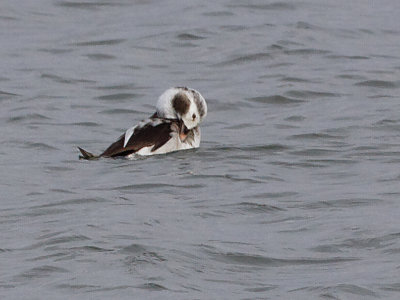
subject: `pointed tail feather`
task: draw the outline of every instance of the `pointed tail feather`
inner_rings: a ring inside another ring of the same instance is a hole
[[[91,160],[99,158],[99,156],[97,156],[79,147],[78,148],[82,155],[79,156],[79,159],[82,159]]]

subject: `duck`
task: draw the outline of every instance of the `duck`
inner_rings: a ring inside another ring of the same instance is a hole
[[[99,155],[95,155],[78,146],[78,148],[81,154],[78,158],[88,160],[97,159],[102,157],[109,158],[115,158],[119,157],[132,158],[139,156],[145,156],[168,153],[183,150],[199,148],[201,139],[200,124],[207,115],[207,104],[203,96],[197,90],[186,87],[174,87],[166,90],[159,98],[156,105],[156,111],[147,119],[143,120],[136,125],[128,129],[113,143]]]

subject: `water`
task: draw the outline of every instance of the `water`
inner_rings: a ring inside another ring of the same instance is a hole
[[[398,1],[217,1],[143,1],[3,0],[0,5],[0,135],[2,143],[0,149],[0,298],[5,299],[336,299],[399,299],[400,222],[400,172],[400,22]],[[209,113],[202,126],[203,139],[200,149],[130,161],[122,160],[79,161],[76,145],[99,154],[126,129],[153,113],[157,98],[167,87],[187,85],[199,90],[208,101]]]

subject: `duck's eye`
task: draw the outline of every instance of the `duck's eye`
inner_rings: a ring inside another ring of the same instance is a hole
[[[194,113],[192,116],[193,121],[194,120],[196,119],[196,115]]]

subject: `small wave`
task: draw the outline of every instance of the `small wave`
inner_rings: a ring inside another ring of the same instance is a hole
[[[58,148],[54,147],[44,143],[34,142],[25,142],[23,145],[25,148],[39,150],[58,150]]]
[[[46,166],[45,169],[46,170],[52,173],[55,172],[64,172],[73,170],[75,169],[70,167],[64,166]],[[75,194],[74,192],[70,191],[69,193]],[[58,189],[58,191],[61,191],[61,189]]]
[[[177,188],[190,189],[201,188],[205,186],[204,184],[200,184],[182,185],[178,185],[162,183],[145,183],[143,184],[137,184],[125,185],[117,187],[111,188],[111,190],[143,190],[147,191],[151,190],[155,188],[159,189],[160,188],[174,188],[179,187]]]
[[[355,60],[366,60],[371,59],[367,56],[354,56],[338,55],[329,55],[325,57],[331,59],[345,60],[346,59]]]
[[[148,283],[147,283],[137,286],[137,288],[144,289],[152,291],[157,291],[168,290],[167,288],[159,284],[150,282]]]
[[[117,90],[130,89],[134,89],[135,87],[135,85],[133,84],[129,84],[130,83],[126,84],[122,84],[112,85],[100,86],[96,87],[96,89],[101,90]]]
[[[365,80],[366,78],[365,76],[354,74],[343,74],[335,76],[337,78],[347,79],[360,80]]]
[[[107,54],[99,53],[95,53],[91,54],[87,54],[86,57],[90,58],[88,59],[99,60],[109,60],[117,58],[115,57],[117,56]]]
[[[16,277],[19,278],[24,278],[28,279],[35,278],[40,278],[52,276],[55,273],[65,273],[70,272],[66,269],[62,268],[53,266],[45,265],[43,266],[33,268],[21,273],[21,274]]]
[[[68,235],[70,236],[54,237],[55,238],[42,237],[43,241],[39,242],[23,248],[23,250],[32,250],[52,245],[56,245],[74,242],[76,242],[87,241],[91,239],[83,235]]]
[[[249,288],[245,288],[244,290],[250,292],[259,293],[263,293],[274,289],[278,287],[276,286],[263,286],[265,285],[262,286]]]
[[[141,94],[129,93],[117,93],[113,94],[99,96],[95,98],[99,100],[104,100],[108,101],[115,100],[119,101],[120,100],[125,100],[140,97],[138,96],[142,96]]]
[[[180,33],[182,34],[178,34],[177,37],[180,40],[186,41],[189,40],[201,40],[206,38],[198,35],[187,33]]]
[[[285,121],[296,122],[300,122],[305,120],[306,118],[303,116],[298,115],[295,115],[291,116],[285,119]]]
[[[94,285],[78,284],[59,284],[54,287],[61,289],[66,289],[79,291],[84,290],[92,291],[93,289],[97,289],[101,287],[99,286]]]
[[[290,90],[292,91],[288,91],[286,94],[292,97],[306,99],[311,99],[329,97],[337,97],[341,96],[340,94],[327,92],[321,92],[306,90]]]
[[[93,41],[79,42],[71,45],[80,46],[94,46],[111,45],[115,45],[120,44],[126,41],[126,39],[111,39],[107,40],[97,40]]]
[[[376,205],[377,203],[382,201],[382,200],[374,198],[355,198],[353,199],[339,199],[331,200],[319,201],[302,205],[301,206],[302,208],[311,209],[336,208],[348,208],[364,206],[371,205]]]
[[[284,2],[271,2],[273,3],[259,4],[236,4],[228,5],[228,7],[233,7],[254,9],[259,10],[276,10],[283,11],[290,10],[294,10],[298,7],[292,3]]]
[[[157,264],[162,263],[166,261],[166,259],[158,253],[159,249],[154,248],[137,244],[133,244],[122,248],[119,252],[122,254],[127,255],[123,262],[129,267],[134,267],[145,264]]]
[[[95,253],[111,252],[115,250],[113,249],[108,249],[95,246],[82,246],[80,247],[73,247],[68,250],[70,250],[82,252],[88,253],[86,252]]]
[[[350,297],[339,297],[343,292],[349,294],[357,295],[360,296],[364,296],[360,299],[365,299],[365,296],[370,296],[376,298],[376,297],[381,298],[375,292],[371,290],[357,285],[349,284],[340,284],[333,286],[310,286],[298,288],[289,291],[290,293],[302,291],[315,292],[320,292],[320,298],[329,299],[346,299]]]
[[[338,152],[337,150],[326,149],[318,148],[308,148],[308,149],[292,151],[291,154],[295,155],[308,157],[317,156],[326,156],[334,154]]]
[[[246,130],[253,127],[263,127],[266,125],[262,124],[246,123],[242,123],[240,124],[233,125],[231,126],[225,127],[225,129],[235,130],[246,129]]]
[[[282,166],[288,168],[322,168],[326,167],[326,165],[317,163],[305,162],[295,162],[279,161],[275,161],[270,163],[273,165]]]
[[[397,283],[390,284],[386,284],[384,285],[380,288],[387,291],[391,291],[400,292],[400,282]]]
[[[16,96],[20,96],[17,94],[16,94],[0,90],[0,100],[5,100]]]
[[[259,103],[276,104],[280,104],[284,105],[291,104],[296,104],[304,102],[303,100],[300,100],[287,97],[279,95],[274,95],[270,96],[262,96],[249,98],[246,100]]]
[[[295,77],[282,77],[284,78],[280,79],[281,81],[288,82],[298,82],[298,83],[302,82],[306,82],[310,83],[314,81],[312,81],[307,79]]]
[[[251,202],[241,202],[241,203],[230,205],[228,206],[232,206],[235,207],[239,210],[247,212],[258,213],[267,213],[279,211],[285,211],[285,209],[276,206]]]
[[[126,254],[130,254],[135,253],[133,254],[140,253],[146,253],[148,251],[147,247],[139,244],[131,244],[131,245],[123,247],[120,251],[122,253]]]
[[[274,193],[270,192],[266,192],[266,193],[253,194],[253,195],[246,196],[243,198],[256,199],[262,199],[279,198],[285,198],[292,197],[298,195],[298,193],[294,192],[280,192]]]
[[[394,233],[392,234],[388,234],[383,236],[370,238],[357,238],[345,240],[344,242],[340,244],[336,244],[336,246],[343,248],[369,249],[373,248],[376,249],[380,249],[389,247],[395,244],[396,244],[396,242],[400,241],[400,233]]]
[[[324,290],[328,290],[333,292],[333,295],[336,295],[338,291],[346,292],[352,294],[362,296],[368,296],[377,297],[378,295],[370,289],[356,285],[350,284],[340,284],[335,286],[327,288],[324,288]]]
[[[127,5],[121,2],[113,1],[105,2],[107,1],[95,2],[87,2],[81,1],[77,2],[71,1],[60,1],[55,4],[62,7],[70,8],[83,9],[95,9],[103,7],[121,6],[125,5]]]
[[[52,119],[41,114],[35,113],[30,113],[28,114],[22,115],[9,118],[7,122],[16,122],[29,121],[48,120]]]
[[[19,20],[15,17],[0,15],[0,20],[13,21]]]
[[[257,145],[245,147],[243,147],[241,148],[245,150],[243,151],[258,151],[269,152],[284,151],[289,149],[291,147],[281,144],[267,144],[265,145]]]
[[[79,126],[88,127],[96,127],[100,126],[98,123],[94,122],[74,122],[76,123],[64,124],[67,125]]]
[[[359,82],[354,85],[359,86],[364,86],[380,88],[385,88],[390,89],[399,88],[400,86],[400,82],[398,81],[392,81],[374,80],[369,80],[365,81]]]
[[[265,144],[263,145],[246,146],[240,147],[233,146],[221,147],[217,147],[216,146],[215,151],[236,151],[238,150],[248,152],[252,151],[259,152],[259,151],[264,152],[268,152],[283,151],[289,149],[290,149],[290,147],[282,144]]]
[[[40,48],[42,49],[38,49],[38,51],[44,52],[57,55],[57,54],[61,54],[68,53],[73,51],[73,49],[69,49],[53,48]]]
[[[395,96],[387,95],[381,95],[380,94],[376,95],[368,96],[369,99],[376,99],[391,98],[396,98]]]
[[[312,251],[323,253],[339,253],[344,252],[336,245],[322,245],[318,246],[311,248]]]
[[[319,30],[323,28],[320,27],[307,22],[301,21],[300,21],[296,23],[295,26],[298,29],[315,30]]]
[[[271,59],[272,57],[270,54],[261,52],[262,53],[257,53],[245,55],[234,58],[215,64],[214,66],[218,67],[223,66],[237,65],[239,64],[257,62],[259,61]]]
[[[234,16],[235,14],[230,11],[212,11],[210,12],[205,12],[202,14],[203,16],[214,17],[225,17]]]
[[[211,250],[203,247],[203,251],[204,251],[215,260],[225,263],[230,264],[248,265],[255,266],[267,266],[271,267],[292,266],[299,265],[328,264],[332,264],[353,261],[358,260],[355,258],[342,257],[320,258],[277,258],[253,254],[242,253],[236,252],[222,252],[215,249]]]
[[[53,189],[49,189],[49,191],[57,193],[70,194],[77,194],[74,191],[68,190],[57,188]],[[73,170],[70,168],[68,168],[68,170]]]
[[[330,53],[330,51],[326,50],[310,48],[304,48],[302,49],[284,50],[283,53],[289,55],[322,55]]]
[[[95,197],[97,198],[84,198],[70,199],[52,203],[41,205],[33,207],[31,208],[41,208],[52,207],[61,206],[78,205],[85,204],[106,202],[106,201],[108,201],[103,198]]]
[[[384,119],[374,123],[374,128],[377,128],[383,130],[389,130],[398,132],[400,129],[400,120],[386,119]]]
[[[306,133],[304,134],[298,134],[288,137],[288,139],[302,139],[300,140],[307,139],[312,139],[310,140],[319,139],[343,139],[343,137],[341,136],[332,135],[324,133]]]
[[[118,286],[103,287],[92,289],[91,288],[90,292],[106,292],[118,290],[122,290],[130,288],[134,288],[134,286],[126,285],[116,285]]]
[[[354,164],[358,163],[358,161],[350,159],[313,159],[311,160],[307,160],[307,162],[312,163],[321,164],[325,166],[331,165],[339,165],[339,164],[343,165],[347,165]],[[349,173],[347,174],[341,174],[338,176],[353,176]],[[334,174],[331,175],[334,176]]]
[[[95,81],[82,79],[73,79],[60,76],[52,74],[46,73],[45,73],[41,75],[41,78],[46,79],[50,79],[58,83],[72,84],[81,83],[95,83]]]
[[[98,113],[105,114],[113,115],[126,114],[130,114],[128,115],[137,114],[143,114],[143,112],[135,110],[130,109],[126,109],[118,108],[116,109],[109,109],[101,111]]]

